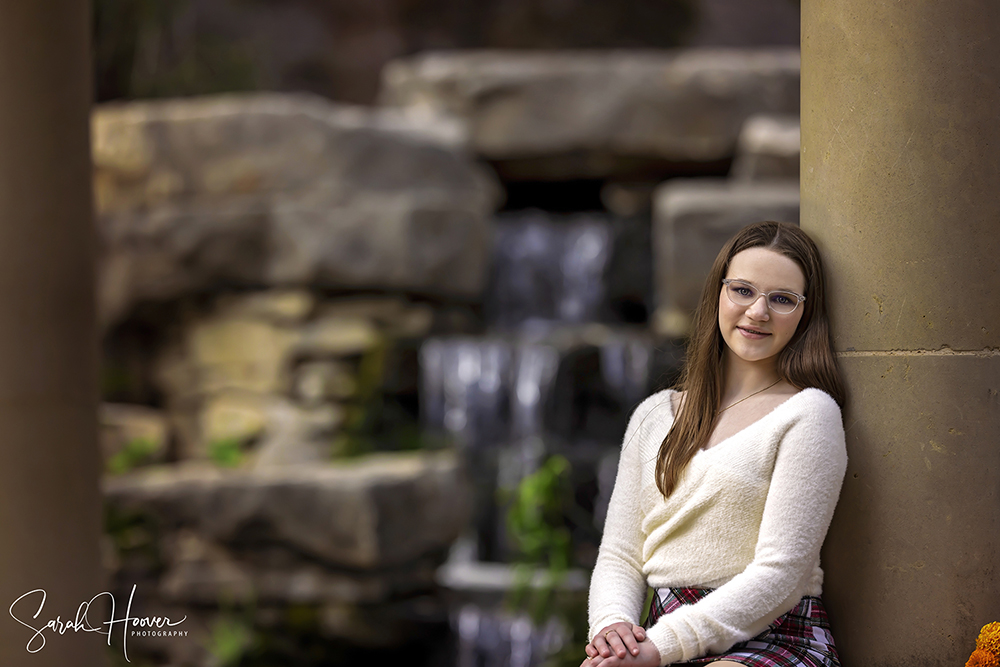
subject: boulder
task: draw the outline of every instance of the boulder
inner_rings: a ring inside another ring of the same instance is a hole
[[[432,559],[421,560],[401,566],[374,571],[351,571],[331,569],[315,562],[300,561],[271,552],[237,553],[206,540],[193,531],[185,530],[171,536],[164,547],[169,565],[159,580],[158,592],[163,601],[174,604],[215,605],[222,599],[241,604],[252,603],[297,605],[333,603],[371,604],[433,588],[435,572]]]
[[[387,289],[465,298],[480,294],[490,242],[490,217],[499,193],[494,176],[473,161],[465,149],[460,124],[439,119],[416,120],[397,111],[347,107],[304,95],[255,94],[102,105],[92,115],[95,197],[103,245],[100,296],[101,317],[105,325],[121,320],[137,303],[169,299],[226,286],[356,288]]]
[[[340,465],[313,465],[251,473],[188,463],[103,480],[114,554],[108,560],[116,599],[127,600],[130,588],[138,581],[137,610],[183,618],[195,641],[167,646],[149,638],[137,638],[130,651],[171,652],[173,664],[208,665],[201,649],[184,656],[172,654],[173,650],[200,648],[213,641],[219,624],[235,617],[244,621],[247,631],[284,636],[302,629],[301,620],[315,619],[320,636],[345,644],[381,647],[402,644],[445,621],[443,607],[434,597],[434,574],[452,540],[464,529],[468,512],[469,487],[452,452],[374,456]],[[358,628],[378,626],[382,631],[357,634]],[[414,603],[429,614],[415,613]]]
[[[474,151],[488,160],[556,159],[548,178],[598,178],[611,176],[642,159],[681,162],[708,162],[731,159],[743,121],[755,114],[797,114],[799,101],[799,54],[795,48],[769,50],[694,49],[673,51],[543,52],[458,51],[425,53],[389,63],[383,71],[381,103],[406,108],[415,114],[460,118],[467,121]]]
[[[465,526],[469,509],[469,491],[455,456],[449,452],[375,455],[337,464],[280,467],[260,471],[226,470],[194,462],[148,469],[104,480],[104,496],[112,511],[122,515],[144,515],[158,526],[162,536],[184,530],[193,531],[203,539],[237,552],[267,547],[302,556],[333,568],[372,570],[395,567],[431,556],[442,556],[450,543]]]
[[[736,157],[732,166],[731,175],[734,179],[742,181],[771,180],[797,180],[799,175],[800,139],[799,119],[794,116],[767,116],[759,115],[747,120],[740,133]]]
[[[653,320],[655,330],[662,335],[678,337],[686,334],[693,314],[700,299],[705,279],[719,251],[733,234],[745,225],[758,221],[772,220],[799,224],[799,188],[797,182],[753,183],[739,183],[716,179],[679,179],[667,183],[657,190],[654,200],[653,231],[655,284],[657,307]]]

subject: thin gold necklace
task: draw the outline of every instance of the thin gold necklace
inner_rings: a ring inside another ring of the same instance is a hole
[[[763,392],[779,383],[782,379],[780,378],[768,386],[756,391],[733,403],[728,406],[717,411],[717,415],[718,414],[742,402],[755,395]]]

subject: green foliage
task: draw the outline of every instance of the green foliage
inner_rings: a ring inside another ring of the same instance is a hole
[[[515,569],[516,582],[510,602],[516,608],[527,608],[536,622],[550,615],[555,590],[563,580],[569,569],[571,546],[570,534],[563,521],[570,501],[569,463],[563,456],[550,456],[539,469],[522,480],[513,494],[506,516],[507,533],[518,551],[519,562]],[[535,579],[535,572],[539,572],[539,579]]]
[[[550,456],[537,471],[525,477],[519,484],[507,513],[507,531],[521,553],[524,562],[536,565],[545,565],[551,570],[565,572],[569,566],[570,539],[568,530],[562,525],[567,503],[570,465],[566,458],[561,456]]]
[[[148,438],[135,438],[128,441],[123,449],[108,459],[106,466],[106,471],[111,474],[121,474],[147,463],[151,462],[157,450],[157,444]]]
[[[120,559],[142,564],[151,571],[159,570],[163,563],[158,546],[159,525],[154,517],[144,513],[124,510],[106,502],[104,506],[104,532],[110,539]]]
[[[372,452],[377,448],[375,434],[380,424],[384,402],[382,393],[387,346],[384,339],[361,355],[357,368],[355,402],[346,407],[345,420],[341,430],[331,444],[331,457],[338,458],[356,456]]]
[[[340,431],[331,442],[330,454],[332,458],[342,458],[362,455],[377,451],[408,451],[446,448],[449,443],[446,439],[423,431],[412,415],[392,396],[386,394],[386,375],[389,362],[394,350],[390,339],[383,338],[378,344],[373,346],[362,355],[358,361],[356,380],[356,390],[353,402],[345,407],[345,421]]]
[[[508,536],[519,551],[519,561],[515,570],[515,585],[508,600],[509,606],[527,611],[535,624],[540,627],[550,618],[556,617],[570,635],[561,650],[548,657],[545,667],[576,667],[584,659],[582,650],[588,631],[585,596],[580,593],[559,590],[570,568],[571,536],[565,520],[575,509],[570,481],[571,466],[566,457],[550,456],[537,471],[523,479],[513,494],[506,515]]]
[[[256,644],[254,629],[251,621],[236,615],[223,612],[215,621],[211,627],[208,643],[206,647],[208,651],[215,659],[215,664],[219,667],[234,667],[240,663],[246,655],[252,651]]]
[[[241,441],[237,438],[223,438],[209,442],[208,451],[209,458],[218,465],[231,468],[238,467],[243,461],[245,457]]]

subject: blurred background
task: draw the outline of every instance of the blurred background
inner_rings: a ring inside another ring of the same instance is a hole
[[[246,666],[416,663],[436,667],[526,667],[580,664],[586,637],[586,593],[627,419],[638,401],[677,378],[687,327],[708,269],[721,245],[739,227],[761,219],[799,221],[799,7],[789,0],[481,0],[94,0],[92,140],[96,213],[100,232],[101,442],[104,459],[105,564],[120,600],[136,585],[136,606],[145,615],[187,616],[188,637],[129,638],[131,665]],[[109,659],[126,664],[118,646]]]

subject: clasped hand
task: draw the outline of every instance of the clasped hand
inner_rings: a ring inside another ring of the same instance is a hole
[[[647,641],[644,629],[640,626],[624,622],[618,622],[604,628],[598,632],[585,649],[587,656],[580,667],[653,667],[660,667],[660,654],[651,641]]]

